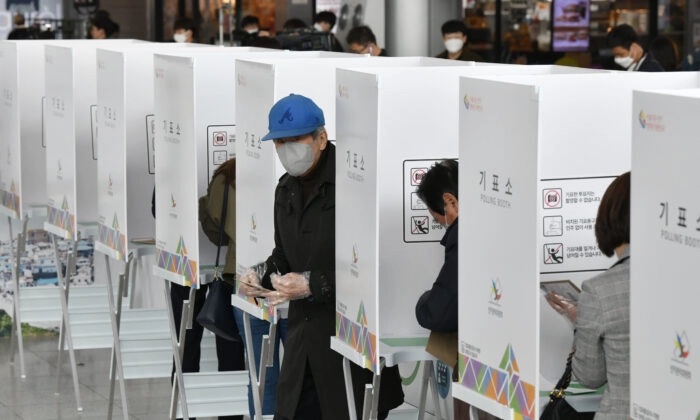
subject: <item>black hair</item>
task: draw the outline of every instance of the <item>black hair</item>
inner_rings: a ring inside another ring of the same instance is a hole
[[[356,44],[364,46],[368,45],[370,43],[376,44],[376,38],[374,34],[371,29],[367,26],[357,26],[350,30],[346,37],[347,44]]]
[[[286,32],[293,32],[302,29],[307,29],[308,25],[302,20],[298,18],[291,18],[284,22],[283,27],[283,31]]]
[[[598,246],[602,253],[609,257],[613,255],[616,248],[621,245],[630,243],[630,199],[631,177],[630,172],[626,172],[615,179],[607,188],[601,200],[598,210],[595,226],[595,234]]]
[[[313,22],[316,23],[323,22],[327,22],[330,26],[332,29],[336,22],[336,15],[333,13],[329,11],[322,11],[318,13],[317,13],[315,17]]]
[[[92,26],[104,30],[106,38],[110,38],[119,32],[120,28],[119,24],[118,24],[111,19],[109,12],[99,9],[95,11],[95,12],[91,21]]]
[[[443,24],[441,28],[441,32],[443,36],[447,34],[452,33],[460,32],[464,35],[468,34],[467,33],[467,28],[463,21],[457,20],[449,20]]]
[[[254,24],[255,25],[259,27],[260,26],[260,22],[258,17],[253,15],[247,15],[241,19],[240,26],[241,29],[245,28],[246,26]]]
[[[456,160],[448,159],[433,165],[422,178],[416,192],[418,196],[427,206],[431,210],[441,215],[444,215],[444,208],[443,193],[449,193],[458,198],[458,163]]]
[[[627,50],[629,50],[632,43],[638,43],[637,36],[635,31],[633,27],[627,24],[622,24],[613,28],[608,34],[606,38],[607,43],[610,48],[621,47]]]
[[[173,30],[176,31],[179,29],[190,30],[194,35],[196,27],[194,20],[190,18],[186,17],[181,17],[176,20],[174,24]]]

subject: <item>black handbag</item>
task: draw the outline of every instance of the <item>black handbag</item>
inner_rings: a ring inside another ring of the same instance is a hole
[[[241,338],[233,314],[233,308],[231,304],[231,298],[233,291],[233,286],[223,280],[220,272],[219,263],[221,244],[223,240],[228,200],[228,183],[226,183],[224,189],[224,199],[222,205],[221,218],[219,232],[219,240],[217,248],[214,277],[213,282],[209,284],[207,296],[204,303],[197,316],[196,321],[203,327],[209,330],[219,337],[235,342],[240,342]]]
[[[550,394],[550,400],[545,407],[540,416],[540,420],[591,420],[595,417],[595,412],[578,412],[565,400],[565,390],[570,384],[572,373],[572,358],[575,352],[575,348],[568,356],[565,371],[553,390]]]

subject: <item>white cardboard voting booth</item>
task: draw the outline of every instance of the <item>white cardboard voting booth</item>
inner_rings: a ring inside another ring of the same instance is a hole
[[[14,219],[19,219],[29,212],[31,206],[46,205],[46,180],[45,151],[42,135],[42,104],[44,92],[44,43],[33,41],[2,41],[0,45],[0,66],[2,73],[0,80],[0,90],[2,97],[0,116],[0,153],[4,156],[0,161],[0,211]]]
[[[632,135],[631,235],[634,243],[632,248],[630,293],[631,307],[630,337],[631,359],[631,417],[635,419],[696,419],[700,415],[699,386],[700,365],[694,346],[700,336],[700,328],[698,324],[698,287],[695,281],[699,267],[698,249],[700,245],[700,199],[695,192],[695,184],[700,175],[700,169],[696,162],[700,147],[696,140],[697,116],[700,111],[700,90],[689,91],[635,92],[631,115]]]
[[[542,378],[547,367],[561,375],[572,338],[570,327],[553,336],[554,321],[545,327],[545,318],[558,319],[541,297],[540,284],[549,281],[570,281],[576,284],[608,268],[615,261],[605,258],[597,249],[593,228],[600,198],[613,178],[630,168],[632,90],[636,88],[680,88],[697,86],[697,75],[688,73],[660,74],[615,72],[594,74],[477,78],[462,78],[460,85],[460,202],[463,215],[460,230],[460,257],[459,382],[452,391],[456,397],[503,418],[538,419],[540,391],[550,391],[550,383],[544,390]],[[551,357],[541,357],[547,349]],[[551,349],[559,347],[559,356]]]
[[[422,293],[430,288],[442,265],[444,250],[439,244],[445,232],[444,228],[432,219],[424,203],[419,200],[415,192],[423,174],[435,163],[448,158],[457,159],[458,146],[457,124],[449,124],[458,118],[456,86],[460,75],[535,74],[569,70],[545,66],[481,66],[356,69],[338,69],[336,94],[338,119],[338,139],[337,198],[336,289],[337,315],[336,334],[350,349],[338,346],[338,350],[359,365],[377,371],[379,358],[385,356],[379,341],[391,342],[397,339],[427,337],[428,331],[418,325],[415,315],[415,304]],[[421,261],[408,266],[405,261]]]
[[[213,49],[155,55],[155,148],[157,152],[158,169],[155,176],[156,190],[156,264],[154,274],[182,285],[198,287],[202,266],[214,266],[216,248],[201,231],[198,215],[198,198],[206,194],[208,183],[217,167],[235,155],[236,129],[236,93],[238,84],[235,80],[236,59],[259,54],[291,54],[287,52],[244,47]]]
[[[136,238],[154,238],[155,224],[150,211],[155,169],[155,163],[153,142],[155,127],[153,116],[153,59],[154,53],[181,50],[197,44],[162,43],[144,43],[100,48],[97,52],[97,100],[94,113],[98,163],[97,172],[98,235],[95,244],[96,249],[116,260],[125,261],[133,245],[129,242]]]
[[[65,239],[75,239],[77,235],[77,222],[95,222],[97,217],[97,157],[93,132],[93,113],[97,98],[96,69],[96,50],[100,46],[134,42],[129,40],[103,41],[50,44],[45,46],[45,79],[44,134],[46,145],[46,170],[48,201],[48,219],[45,223],[45,230]]]
[[[273,211],[274,191],[279,178],[286,172],[278,161],[272,144],[263,144],[260,140],[268,131],[268,112],[276,101],[292,93],[300,94],[310,97],[324,112],[329,139],[334,140],[336,135],[335,100],[335,69],[342,67],[371,67],[425,65],[467,65],[463,63],[452,64],[444,60],[421,58],[374,58],[348,54],[316,53],[316,57],[310,58],[299,55],[299,59],[280,59],[240,60],[236,70],[238,122],[237,137],[243,142],[237,158],[237,270],[240,275],[248,268],[266,260],[274,247],[274,230]],[[253,300],[238,295],[239,301],[234,304],[244,310],[263,319],[274,321],[274,310],[268,307],[263,299]]]

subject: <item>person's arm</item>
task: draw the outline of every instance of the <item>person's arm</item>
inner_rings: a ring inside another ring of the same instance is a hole
[[[452,332],[457,331],[458,327],[458,261],[457,242],[455,239],[454,243],[448,243],[445,252],[445,260],[438,276],[431,289],[423,294],[417,302],[415,311],[418,323],[423,327],[432,331],[441,332]]]
[[[580,383],[589,388],[597,388],[607,382],[605,354],[603,347],[604,333],[602,323],[604,318],[599,296],[585,281],[582,286],[582,291],[578,301],[574,340],[575,352],[572,362],[573,373]]]

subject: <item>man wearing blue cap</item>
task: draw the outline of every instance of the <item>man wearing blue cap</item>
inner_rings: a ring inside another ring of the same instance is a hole
[[[292,94],[276,102],[269,114],[269,132],[262,140],[273,140],[279,158],[287,173],[281,177],[275,192],[274,216],[275,230],[275,248],[265,264],[266,270],[261,280],[252,270],[240,278],[239,287],[252,296],[260,293],[246,284],[256,283],[275,291],[265,294],[273,304],[290,301],[287,336],[284,346],[284,358],[278,384],[275,419],[282,420],[344,420],[349,418],[343,376],[342,357],[330,347],[330,338],[335,332],[335,146],[328,141],[323,112],[310,98]],[[388,411],[402,403],[403,395],[398,368],[384,369],[381,375],[379,418],[386,418]],[[365,384],[372,381],[372,372],[351,363],[357,413],[361,410]]]

